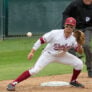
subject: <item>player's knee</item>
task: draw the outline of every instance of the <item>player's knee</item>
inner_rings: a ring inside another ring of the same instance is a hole
[[[38,73],[41,69],[41,67],[37,68],[34,68],[34,67],[30,69],[29,72],[31,75],[34,75]]]
[[[83,62],[80,62],[75,64],[75,69],[80,70],[83,68]]]

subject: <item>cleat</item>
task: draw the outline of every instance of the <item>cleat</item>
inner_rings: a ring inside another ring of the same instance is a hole
[[[9,85],[8,83],[7,90],[10,91],[15,91],[15,85],[14,85],[10,83]]]
[[[85,86],[83,84],[79,83],[76,81],[74,82],[70,82],[70,86],[71,85],[75,87],[85,88]]]

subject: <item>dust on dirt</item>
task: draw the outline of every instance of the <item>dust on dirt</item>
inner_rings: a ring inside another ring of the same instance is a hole
[[[24,81],[17,85],[16,86],[16,91],[14,92],[92,92],[92,78],[88,78],[88,77],[87,73],[81,73],[78,79],[78,81],[85,85],[85,88],[78,88],[69,86],[65,86],[51,87],[43,87],[39,85],[44,82],[57,81],[62,81],[69,82],[70,79],[72,74],[57,75],[50,76],[40,77],[31,77],[28,79]],[[6,90],[8,83],[9,83],[13,80],[6,80],[4,81],[0,81],[0,92],[10,92]]]

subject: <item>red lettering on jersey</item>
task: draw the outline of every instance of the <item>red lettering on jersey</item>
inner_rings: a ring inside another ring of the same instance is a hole
[[[55,45],[54,43],[54,50],[62,50],[67,49],[67,50],[73,47],[71,46],[66,45],[68,44],[62,45],[56,43]]]

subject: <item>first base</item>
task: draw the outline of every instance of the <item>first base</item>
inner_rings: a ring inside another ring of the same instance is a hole
[[[53,81],[49,82],[45,82],[40,84],[40,86],[66,86],[71,85],[67,82],[61,81]]]

